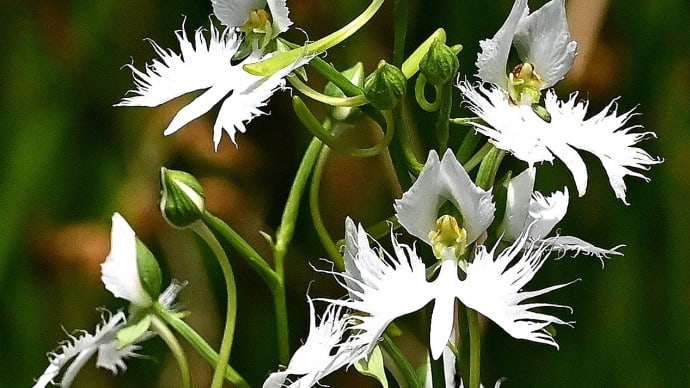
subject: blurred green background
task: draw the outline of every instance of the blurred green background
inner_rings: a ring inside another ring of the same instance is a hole
[[[190,281],[179,300],[192,314],[187,320],[214,344],[218,341],[223,302],[219,271],[190,233],[169,228],[157,213],[158,173],[160,166],[193,171],[208,191],[209,208],[231,224],[261,252],[268,254],[268,247],[256,231],[275,229],[295,169],[309,139],[289,108],[287,92],[273,97],[269,116],[254,121],[248,133],[238,135],[239,150],[225,136],[217,153],[213,152],[210,129],[216,114],[207,115],[167,139],[160,133],[187,97],[155,109],[111,107],[133,86],[130,72],[121,65],[132,62],[140,68],[154,57],[147,36],[166,48],[178,48],[173,32],[184,22],[189,31],[208,24],[210,1],[112,0],[30,0],[0,7],[2,43],[0,53],[0,386],[29,386],[47,365],[45,354],[74,329],[92,330],[100,316],[95,307],[126,308],[102,288],[99,266],[109,251],[110,214],[120,211],[159,258],[168,276]],[[619,111],[637,108],[632,122],[659,135],[641,146],[666,160],[647,174],[653,182],[627,178],[629,207],[616,200],[597,159],[587,157],[590,179],[586,197],[572,198],[568,216],[560,231],[608,248],[624,242],[625,257],[607,261],[604,270],[596,259],[585,257],[548,262],[532,286],[583,279],[548,299],[574,307],[575,328],[558,331],[559,350],[510,338],[498,328],[487,324],[483,368],[484,384],[506,375],[506,387],[554,386],[559,387],[682,387],[690,385],[690,217],[688,209],[690,152],[690,5],[686,0],[567,1],[571,30],[581,46],[576,66],[557,89],[563,98],[574,89],[590,101],[591,111],[597,111],[618,96]],[[335,154],[329,163],[321,192],[323,211],[333,236],[341,236],[345,214],[366,223],[389,217],[396,191],[388,185],[379,160],[352,160]],[[447,30],[449,43],[462,43],[461,73],[472,77],[479,39],[491,38],[508,13],[513,1],[410,0],[412,20],[407,48],[413,48],[440,25]],[[256,275],[237,262],[239,305],[238,334],[231,363],[256,386],[277,366],[271,299]],[[342,293],[328,276],[314,274],[309,265],[324,256],[304,211],[289,259],[289,301],[294,350],[306,336],[307,314],[304,294],[337,296]],[[178,372],[158,339],[146,342],[142,358],[129,360],[127,373],[115,377],[89,363],[73,386],[177,386]],[[327,59],[344,69],[360,58],[370,72],[380,58],[391,59],[391,0],[371,24],[329,54]],[[368,3],[362,0],[288,0],[293,20],[314,39],[344,24]],[[539,188],[549,192],[567,184],[574,193],[573,180],[560,163],[540,169]],[[196,386],[208,386],[209,368],[195,358]],[[360,386],[369,380],[340,380],[339,375],[326,381],[336,386]],[[304,33],[292,30],[288,37],[302,41]],[[530,1],[533,10],[545,2]]]

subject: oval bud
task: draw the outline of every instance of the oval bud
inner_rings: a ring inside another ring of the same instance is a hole
[[[183,228],[200,219],[205,209],[205,199],[203,189],[195,177],[186,172],[161,168],[161,190],[160,209],[163,216],[169,224],[175,227]]]
[[[430,45],[429,49],[420,62],[420,71],[426,78],[429,83],[435,86],[443,85],[453,79],[459,68],[459,61],[455,52],[449,47],[437,39]]]
[[[400,69],[381,60],[375,72],[368,76],[365,82],[365,94],[371,105],[380,110],[389,110],[397,106],[402,96],[405,96],[407,79]]]

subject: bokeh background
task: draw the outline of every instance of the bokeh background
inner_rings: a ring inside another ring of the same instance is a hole
[[[74,329],[92,330],[99,319],[99,305],[115,311],[126,305],[108,294],[100,281],[100,264],[109,251],[109,229],[112,212],[121,212],[158,257],[167,276],[190,281],[179,300],[192,314],[187,320],[215,345],[218,341],[224,294],[218,268],[190,233],[167,227],[157,210],[158,174],[160,166],[194,171],[207,190],[209,207],[268,257],[268,247],[257,232],[275,230],[290,182],[309,139],[289,108],[289,94],[283,93],[271,100],[271,115],[254,121],[248,133],[238,135],[238,150],[225,137],[217,153],[212,151],[211,128],[215,114],[206,115],[167,139],[160,134],[175,112],[190,98],[181,98],[156,109],[112,107],[133,84],[125,63],[141,66],[154,57],[147,36],[165,47],[178,47],[173,33],[184,23],[188,31],[209,24],[210,1],[154,0],[29,0],[0,6],[0,163],[0,386],[29,386],[47,365],[45,354]],[[549,300],[574,307],[575,328],[558,330],[560,350],[512,339],[493,325],[486,325],[483,371],[485,385],[506,375],[506,387],[556,386],[561,387],[682,387],[690,385],[690,218],[688,209],[690,150],[690,4],[685,0],[567,0],[571,31],[581,47],[576,66],[557,88],[562,97],[577,89],[596,111],[617,97],[619,110],[637,109],[633,122],[659,135],[641,146],[666,160],[647,174],[653,182],[627,179],[629,207],[616,200],[597,159],[587,157],[590,179],[586,197],[573,199],[560,231],[608,248],[624,242],[625,257],[608,260],[603,270],[598,260],[586,257],[549,262],[533,285],[583,279],[551,296]],[[344,215],[369,224],[392,215],[391,201],[397,196],[380,159],[354,160],[334,153],[328,165],[321,192],[322,210],[333,236],[342,236]],[[410,0],[412,23],[407,43],[411,50],[439,25],[447,30],[449,43],[462,43],[461,73],[472,77],[479,39],[491,37],[508,13],[513,1]],[[231,363],[256,387],[277,365],[271,298],[259,279],[239,261],[234,262],[239,286],[238,333]],[[340,292],[330,278],[313,273],[308,263],[326,268],[317,258],[324,257],[306,210],[300,217],[296,238],[290,252],[288,289],[294,350],[306,335],[307,313],[304,294],[337,296]],[[142,358],[129,360],[127,374],[116,376],[87,364],[74,387],[177,386],[177,369],[158,339],[146,342]],[[369,27],[329,53],[328,60],[345,69],[361,58],[369,72],[381,58],[391,59],[391,0]],[[288,0],[294,22],[314,39],[344,24],[368,4],[363,0]],[[540,169],[539,187],[547,192],[567,184],[574,193],[573,181],[560,163]],[[338,375],[326,381],[336,386],[363,386],[371,381]],[[210,369],[194,357],[196,386],[207,386]],[[288,36],[299,42],[305,33],[293,30]],[[545,2],[533,0],[532,10]]]

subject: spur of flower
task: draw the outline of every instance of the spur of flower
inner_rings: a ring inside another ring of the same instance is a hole
[[[161,282],[160,270],[151,253],[136,237],[134,232],[121,215],[117,213],[112,217],[111,251],[102,266],[102,280],[106,288],[115,296],[130,301],[129,316],[120,310],[114,314],[104,310],[100,323],[93,334],[83,331],[70,335],[68,340],[61,343],[57,350],[48,354],[49,364],[33,387],[44,387],[50,384],[58,384],[55,380],[64,368],[59,386],[70,387],[80,370],[93,355],[97,354],[96,366],[107,369],[115,374],[126,369],[125,359],[138,356],[137,351],[141,349],[139,343],[155,336],[154,332],[149,330],[150,318],[146,310],[156,303],[166,310],[170,310],[182,285],[174,281],[164,292],[160,291]]]
[[[639,126],[626,126],[628,121],[635,114],[633,110],[618,114],[615,100],[599,112],[588,118],[588,101],[578,101],[576,93],[571,94],[567,101],[559,101],[552,89],[546,93],[543,106],[539,105],[543,90],[554,85],[570,70],[577,45],[570,39],[563,0],[553,0],[530,15],[526,0],[517,0],[506,21],[493,38],[480,43],[482,50],[477,59],[478,77],[489,85],[473,85],[468,81],[460,81],[458,85],[471,111],[483,120],[471,123],[477,131],[487,136],[496,147],[508,151],[531,166],[540,162],[552,162],[556,158],[560,159],[573,174],[579,196],[585,195],[587,184],[587,168],[577,150],[587,151],[593,154],[601,161],[616,196],[627,204],[624,177],[628,175],[650,180],[641,172],[660,161],[634,145],[645,139],[655,135],[651,132],[634,132]],[[511,45],[515,46],[522,62],[506,75],[507,60]]]

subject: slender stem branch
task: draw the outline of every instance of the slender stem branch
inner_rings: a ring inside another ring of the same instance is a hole
[[[159,336],[166,344],[171,351],[177,363],[180,370],[181,380],[181,386],[184,388],[191,388],[191,375],[187,359],[182,348],[173,333],[163,321],[158,316],[153,315],[151,320],[152,326]]]
[[[286,365],[289,359],[289,341],[287,305],[285,298],[284,262],[288,247],[293,237],[301,198],[320,151],[323,144],[318,138],[313,138],[308,147],[300,164],[287,199],[280,225],[277,230],[274,248],[275,273],[279,280],[279,286],[274,290],[273,294],[276,312],[276,328],[277,332],[279,361]]]
[[[486,143],[482,148],[473,155],[468,161],[463,164],[464,169],[469,172],[481,163],[483,159],[494,146],[490,143]]]
[[[324,248],[335,264],[336,268],[341,271],[344,271],[344,265],[343,258],[335,243],[330,236],[325,226],[321,216],[319,196],[319,190],[321,186],[321,180],[326,163],[330,150],[328,147],[323,147],[320,152],[317,162],[312,175],[312,179],[310,185],[309,204],[313,223],[318,236]]]
[[[278,285],[279,280],[274,272],[261,255],[234,230],[221,219],[206,211],[202,214],[202,220],[211,230],[224,238],[233,248],[237,250],[240,255],[257,273],[265,282],[271,290],[275,289]]]
[[[405,43],[408,26],[409,0],[394,0],[394,36],[393,59],[393,63],[396,67],[400,67],[404,61],[405,53]]]
[[[439,149],[439,154],[443,154],[448,147],[449,133],[449,122],[452,105],[452,98],[453,82],[447,82],[447,83],[436,88],[437,94],[437,99],[439,103],[438,117],[436,125],[436,134],[438,139]]]
[[[211,388],[222,388],[225,367],[228,363],[230,356],[234,335],[237,305],[236,285],[233,272],[229,260],[222,247],[211,230],[202,222],[196,222],[191,225],[191,229],[201,237],[211,249],[219,263],[226,285],[226,309],[225,326],[218,358],[214,372]]]
[[[481,338],[478,313],[472,309],[466,308],[469,330],[470,352],[470,377],[469,388],[479,388],[480,386]]]
[[[208,343],[192,328],[175,314],[171,313],[159,304],[157,302],[153,307],[157,315],[186,340],[209,364],[217,365],[218,355]],[[249,388],[249,385],[243,377],[229,365],[226,365],[224,373],[225,378],[238,388]]]
[[[422,388],[423,384],[419,380],[414,369],[405,355],[399,349],[388,335],[384,333],[383,340],[380,344],[382,348],[394,363],[398,370],[402,372],[402,377],[405,381],[399,381],[399,384],[404,387],[415,388]]]

